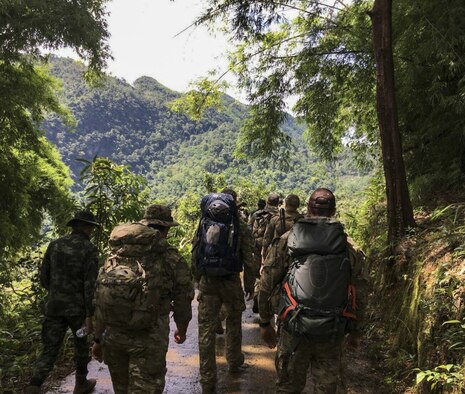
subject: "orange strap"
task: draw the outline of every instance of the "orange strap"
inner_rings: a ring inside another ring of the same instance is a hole
[[[297,307],[297,303],[295,299],[292,296],[289,286],[288,282],[287,281],[284,285],[284,289],[289,300],[290,300],[291,304],[291,305],[287,307],[283,313],[280,318],[281,321],[284,321],[286,317],[289,312]]]
[[[351,301],[351,310],[354,311],[357,309],[356,300],[356,289],[354,285],[350,284],[349,283],[348,290],[348,297]],[[343,316],[352,319],[356,320],[357,316],[353,313],[349,312],[346,307],[343,311]]]

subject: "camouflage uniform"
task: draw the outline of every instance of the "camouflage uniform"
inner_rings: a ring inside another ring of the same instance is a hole
[[[187,326],[192,317],[191,303],[194,293],[191,272],[186,262],[176,248],[169,246],[165,253],[161,279],[160,300],[157,322],[148,331],[138,332],[131,332],[119,328],[107,327],[105,332],[104,353],[104,360],[109,368],[115,394],[143,394],[160,394],[164,391],[166,370],[166,354],[168,350],[170,329],[169,322],[169,314],[172,309],[174,320],[178,326]],[[168,208],[157,205],[151,205],[146,212],[146,216],[152,214],[157,218],[168,215],[171,220],[157,223],[157,219],[148,219],[140,222],[144,224],[177,225],[171,218],[171,212]]]
[[[307,372],[309,365],[313,381],[315,394],[340,394],[347,392],[344,377],[344,372],[342,362],[342,354],[344,342],[343,338],[331,342],[321,343],[315,343],[304,339],[300,340],[294,352],[290,353],[292,336],[281,328],[275,362],[278,375],[277,386],[277,393],[301,393],[305,387]],[[274,295],[280,292],[281,284],[287,272],[290,263],[290,259],[287,253],[287,241],[290,231],[279,238],[274,239],[265,261],[260,285],[259,302],[260,322],[264,324],[269,323],[274,317],[274,308],[271,300]],[[363,262],[363,255],[349,239],[348,246],[350,259],[352,267],[352,282],[357,289],[357,324],[354,330],[359,331],[366,303],[366,282],[362,274]]]
[[[256,227],[258,227],[258,223],[255,218],[253,230],[253,239],[254,245],[253,254],[254,258],[253,263],[254,285],[254,291],[257,295],[259,291],[260,276],[260,272],[262,263],[262,251],[264,244],[264,237],[266,232],[266,228],[261,231]],[[268,205],[261,211],[256,211],[260,215],[263,211],[270,213],[273,217],[279,214],[279,209],[275,206]]]
[[[71,234],[51,242],[46,251],[40,273],[41,284],[48,290],[48,295],[45,308],[45,315],[42,330],[43,351],[36,364],[31,382],[35,385],[41,385],[54,365],[68,327],[72,330],[74,337],[76,372],[77,376],[85,377],[87,373],[87,365],[90,360],[89,350],[86,337],[82,338],[75,337],[76,331],[83,326],[86,317],[92,316],[94,311],[92,303],[94,288],[98,270],[98,254],[97,249],[90,241],[86,234],[75,229]]]
[[[265,259],[269,248],[272,242],[276,238],[278,238],[292,228],[292,226],[296,220],[303,217],[297,210],[286,208],[284,212],[284,228],[282,228],[281,218],[281,214],[279,213],[271,218],[266,228],[265,233],[263,237],[263,242],[262,255],[263,259]]]
[[[215,388],[217,379],[216,372],[216,353],[215,349],[218,318],[222,304],[226,312],[226,339],[225,344],[228,367],[232,370],[242,365],[244,361],[241,347],[242,341],[242,312],[246,309],[244,296],[239,273],[224,277],[199,276],[195,271],[195,264],[191,264],[194,274],[199,283],[199,293],[198,297],[199,305],[198,315],[199,335],[200,375],[200,381],[204,393],[213,392]],[[252,257],[252,238],[246,222],[240,219],[239,252],[241,260],[244,265],[244,288],[249,293],[253,288],[255,279],[252,269],[253,262]],[[198,244],[194,238],[193,245]]]

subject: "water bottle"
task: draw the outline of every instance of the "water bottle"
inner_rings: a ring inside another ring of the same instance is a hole
[[[88,335],[88,331],[87,327],[84,326],[82,327],[76,331],[76,336],[79,338],[83,338],[87,336]]]

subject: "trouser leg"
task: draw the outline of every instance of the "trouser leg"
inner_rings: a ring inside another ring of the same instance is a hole
[[[89,345],[86,337],[80,338],[76,336],[76,331],[81,328],[84,322],[85,318],[78,316],[76,317],[71,317],[67,318],[68,324],[72,332],[74,337],[75,355],[76,375],[80,377],[80,379],[85,380],[88,372],[87,366],[91,358],[89,350]]]
[[[221,305],[222,302],[218,296],[212,295],[200,294],[198,298],[199,300],[198,319],[199,341],[200,371],[200,380],[202,387],[215,386],[217,378],[216,375],[216,352],[215,348],[217,321]]]
[[[291,348],[290,350],[291,342],[293,346],[293,337],[284,330],[281,330],[279,340],[275,361],[278,377],[276,385],[276,393],[301,393],[305,388],[307,372],[309,366],[311,355],[306,342],[303,340],[298,343],[297,347],[293,352]]]
[[[242,325],[241,327],[242,319],[242,310],[230,310],[226,319],[226,341],[225,345],[226,349],[226,359],[228,363],[229,367],[233,368],[242,365],[244,361],[244,357],[242,353]]]
[[[58,356],[68,325],[66,319],[62,317],[46,317],[42,326],[42,335],[43,350],[36,364],[31,382],[31,384],[38,385],[42,384],[52,369]]]
[[[129,382],[129,351],[118,344],[106,339],[104,346],[104,359],[109,369],[112,383],[115,394],[128,394]]]
[[[313,345],[313,356],[311,362],[311,374],[313,382],[315,394],[343,394],[347,393],[347,390],[343,376],[342,355],[342,341],[337,341],[339,342],[331,343],[317,344]]]

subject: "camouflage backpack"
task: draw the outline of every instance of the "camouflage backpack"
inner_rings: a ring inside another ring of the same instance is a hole
[[[156,321],[158,314],[159,295],[161,282],[162,259],[167,249],[167,243],[161,236],[159,231],[139,223],[127,223],[115,227],[110,236],[109,245],[109,255],[99,273],[95,294],[96,312],[97,319],[106,326],[119,328],[124,330],[133,331],[148,329]]]
[[[263,239],[267,226],[274,214],[265,208],[265,209],[255,212],[255,219],[252,230],[252,235],[255,242],[255,246],[261,248],[263,245]]]

